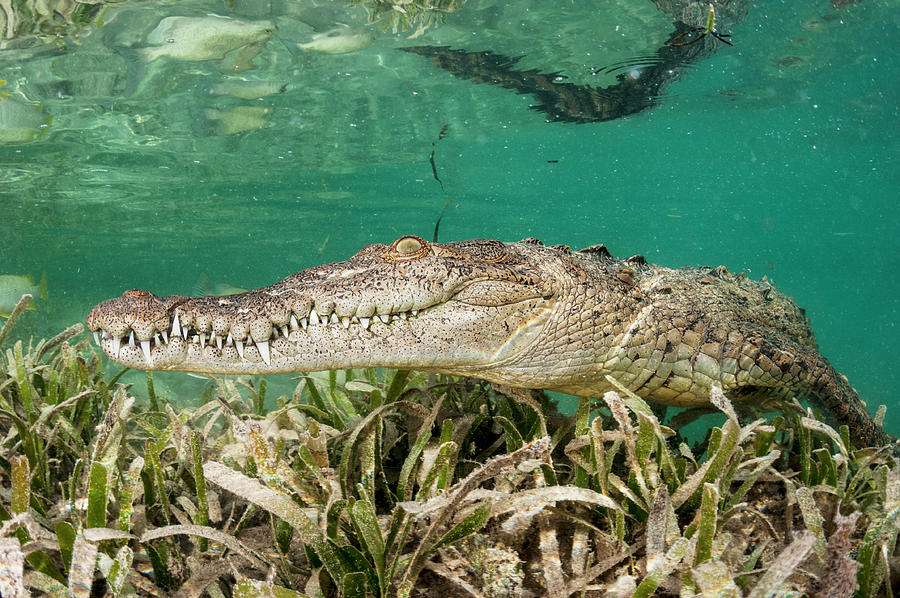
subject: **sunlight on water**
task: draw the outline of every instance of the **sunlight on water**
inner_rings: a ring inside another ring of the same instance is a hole
[[[700,19],[694,3],[638,1],[558,2],[469,0],[434,28],[394,33],[370,22],[365,8],[337,2],[209,2],[160,4],[128,1],[109,5],[77,26],[43,27],[44,35],[6,35],[0,57],[0,273],[47,275],[49,298],[20,323],[26,331],[47,335],[82,317],[95,302],[137,286],[160,294],[189,293],[201,280],[247,288],[265,285],[305,266],[346,258],[366,244],[413,232],[429,239],[446,199],[451,203],[441,223],[441,239],[534,237],[575,247],[604,242],[617,255],[641,254],[666,266],[716,264],[770,278],[810,314],[822,351],[874,407],[885,402],[891,429],[900,432],[898,301],[897,85],[900,75],[896,3],[880,0],[848,5],[722,2],[717,26],[733,35],[734,48],[704,40],[697,58],[667,74],[661,50],[676,30],[672,18]],[[558,86],[599,88],[660,73],[662,97],[631,98],[651,106],[624,117],[584,124],[546,122],[560,108],[532,109],[541,99],[483,72],[456,75],[432,57],[398,50],[414,46],[435,46],[501,55],[510,69]]]

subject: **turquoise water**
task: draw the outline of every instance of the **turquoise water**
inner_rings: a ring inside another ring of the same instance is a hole
[[[338,3],[238,2],[128,3],[112,5],[97,22],[55,40],[8,39],[0,53],[0,78],[6,81],[0,117],[0,273],[47,275],[49,298],[21,320],[20,333],[50,334],[83,317],[94,303],[134,287],[161,294],[190,293],[200,278],[243,287],[263,286],[303,267],[347,257],[366,244],[413,232],[429,239],[446,200],[451,200],[440,229],[441,241],[490,236],[510,241],[531,236],[576,247],[603,242],[617,255],[645,254],[649,261],[670,265],[721,265],[771,279],[808,311],[823,353],[847,376],[871,407],[888,404],[888,428],[900,434],[898,335],[898,119],[900,12],[895,1],[864,1],[838,10],[821,1],[808,4],[761,0],[730,31],[734,43],[684,68],[654,108],[622,119],[580,125],[545,122],[545,114],[527,107],[535,100],[492,85],[477,85],[435,68],[427,58],[397,51],[398,47],[427,44],[524,56],[515,68],[557,72],[576,84],[602,86],[616,81],[596,68],[652,53],[672,34],[672,20],[648,2],[478,2],[470,0],[442,24],[413,39],[369,24],[366,10]],[[165,16],[204,18],[209,13],[267,24],[258,53],[242,72],[218,60],[146,59],[154,30]],[[334,55],[297,46],[332,28],[364,47]],[[221,92],[223,83],[265,83],[284,92],[245,100]],[[432,176],[431,150],[444,190]]]

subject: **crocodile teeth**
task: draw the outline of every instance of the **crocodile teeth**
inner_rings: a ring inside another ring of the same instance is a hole
[[[161,335],[164,343],[168,344],[169,340],[169,336],[167,332],[164,330],[160,332]]]
[[[336,314],[337,313],[332,312],[330,318],[330,323],[337,324],[341,321],[339,319]]]
[[[236,339],[235,344],[235,346],[240,358],[243,359],[244,357],[244,343],[241,341],[237,341]]]
[[[295,329],[299,328],[299,325],[297,320],[294,314],[291,314],[290,321],[290,327],[291,329]]]
[[[288,326],[283,326],[281,330],[284,337],[287,338],[289,337],[289,332],[290,330]]]
[[[199,340],[201,347],[201,348],[205,348],[206,341],[206,337],[204,333],[202,332],[198,332]]]
[[[100,345],[100,336],[98,331],[94,331],[93,333],[93,337],[95,341],[98,346]]]
[[[118,358],[121,346],[121,341],[119,337],[115,336],[113,338],[113,345],[112,356],[117,359]]]
[[[217,336],[216,339],[216,343],[217,347],[221,350],[223,346],[223,340],[221,336]]]
[[[135,343],[134,333],[132,330],[129,334],[128,342],[129,346],[133,346],[132,347],[136,346]]]
[[[309,327],[309,322],[308,318],[304,317],[305,318],[301,318],[300,324],[304,331]]]
[[[309,317],[309,323],[312,325],[317,325],[320,323],[318,314],[314,307],[310,310]]]
[[[264,362],[268,365],[270,365],[270,354],[268,341],[260,341],[256,342],[256,346]]]
[[[405,312],[400,312],[402,313],[398,314],[398,317],[403,320],[407,320],[407,313]]]
[[[175,314],[173,319],[171,333],[173,337],[182,334],[182,332],[180,324],[180,320],[178,314]]]
[[[342,324],[344,328],[344,329],[348,329],[350,325],[350,318],[346,316],[344,316],[340,318],[341,325]]]
[[[150,362],[150,340],[140,341],[141,349],[147,362]]]
[[[416,316],[420,310],[414,309],[410,312],[412,316]]]
[[[391,320],[391,315],[389,314],[382,314],[378,315],[378,317],[384,324],[388,324]]]
[[[362,317],[360,318],[359,319],[360,323],[367,329],[369,328],[371,319],[366,317]]]

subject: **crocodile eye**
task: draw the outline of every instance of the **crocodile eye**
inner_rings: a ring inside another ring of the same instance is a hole
[[[431,250],[429,244],[423,239],[414,235],[408,235],[399,238],[386,249],[381,255],[382,259],[393,262],[415,260],[431,254]]]
[[[395,249],[398,253],[405,254],[412,254],[421,250],[423,246],[422,240],[420,238],[413,236],[406,236],[397,240],[395,244]]]

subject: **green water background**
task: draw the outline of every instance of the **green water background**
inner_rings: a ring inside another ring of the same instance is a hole
[[[103,29],[89,28],[61,50],[0,50],[0,79],[54,118],[38,141],[0,144],[0,272],[47,276],[50,298],[21,320],[20,332],[48,335],[83,317],[94,303],[134,287],[161,294],[190,293],[199,277],[248,288],[265,285],[303,267],[346,258],[364,245],[414,233],[430,239],[441,207],[452,200],[440,228],[441,241],[488,236],[512,241],[531,236],[576,247],[602,242],[616,255],[644,254],[650,261],[670,266],[722,264],[756,278],[766,275],[808,311],[823,352],[871,405],[888,404],[888,430],[900,433],[898,334],[898,119],[900,12],[896,1],[868,1],[837,10],[826,4],[761,0],[732,32],[736,44],[686,69],[655,109],[618,121],[580,125],[546,123],[542,113],[527,108],[533,98],[455,78],[421,57],[396,51],[397,46],[428,43],[525,55],[521,67],[562,72],[578,83],[603,84],[589,69],[651,51],[671,33],[671,21],[650,5],[603,3],[469,2],[444,25],[413,41],[368,27],[377,37],[371,48],[343,55],[291,51],[291,43],[310,40],[314,27],[285,19],[245,77],[287,84],[286,93],[251,101],[209,95],[208,88],[224,77],[211,63],[164,60],[142,65],[132,52],[162,15],[220,13],[254,20],[297,13],[289,3],[235,3],[234,14],[217,2],[114,7]],[[240,104],[271,107],[268,129],[223,135],[207,110],[228,110]],[[303,4],[317,20],[365,27],[366,12],[331,3]],[[444,191],[434,179],[428,159],[432,148]],[[168,379],[176,390],[183,375]]]

